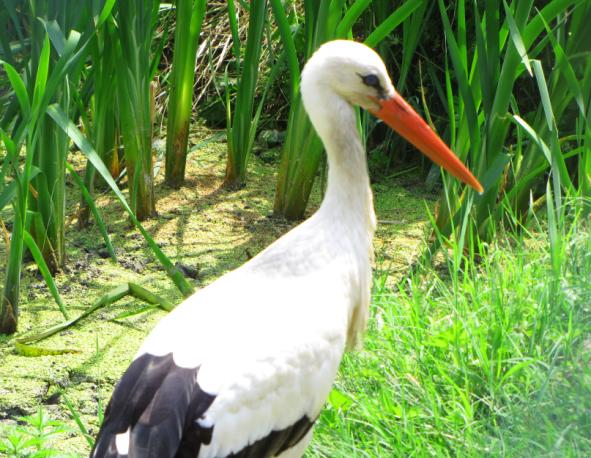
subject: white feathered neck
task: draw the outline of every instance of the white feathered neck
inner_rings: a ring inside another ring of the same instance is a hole
[[[322,64],[322,56],[315,56],[318,60],[310,60],[303,73],[301,91],[306,110],[325,147],[328,161],[328,176],[326,192],[320,208],[315,216],[325,224],[331,226],[334,237],[346,237],[351,239],[358,268],[357,276],[359,281],[360,299],[356,307],[352,310],[347,338],[348,346],[354,346],[362,335],[366,325],[369,307],[371,284],[371,264],[373,260],[373,252],[372,241],[376,223],[367,165],[366,154],[357,130],[355,111],[351,104],[328,84],[326,78],[326,69]]]

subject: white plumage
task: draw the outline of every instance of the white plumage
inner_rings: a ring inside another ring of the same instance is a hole
[[[387,101],[398,99],[380,57],[364,45],[348,41],[335,41],[322,46],[309,61],[302,74],[301,91],[306,109],[326,148],[329,170],[326,194],[319,210],[309,219],[279,239],[250,261],[193,295],[162,320],[150,334],[115,391],[93,452],[96,457],[110,456],[263,457],[271,456],[300,457],[310,438],[312,425],[318,416],[329,393],[345,348],[357,343],[365,327],[370,299],[372,244],[375,221],[365,155],[356,128],[353,103],[374,112],[391,125],[396,124],[382,112]]]

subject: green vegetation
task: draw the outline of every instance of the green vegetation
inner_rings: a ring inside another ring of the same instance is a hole
[[[90,60],[93,71],[89,78],[93,88],[93,94],[90,105],[91,111],[91,125],[88,129],[90,137],[97,153],[107,167],[112,177],[118,177],[121,173],[118,149],[117,145],[119,141],[118,134],[119,128],[117,91],[113,91],[113,82],[116,78],[118,57],[117,50],[118,45],[115,21],[112,15],[105,13],[109,10],[104,10],[95,26],[96,30],[96,38],[89,43],[90,49]],[[91,196],[94,192],[96,170],[91,161],[86,162],[84,177],[84,183]],[[82,228],[87,226],[89,221],[89,199],[82,199],[81,204],[81,209],[77,225]]]
[[[168,120],[166,154],[166,183],[173,187],[178,187],[184,183],[188,139],[193,103],[193,89],[195,78],[195,64],[197,48],[206,7],[206,0],[178,0],[176,7],[176,16],[173,61],[171,72],[172,81],[168,107]]]
[[[449,46],[446,61],[445,89],[440,88],[452,122],[449,126],[449,137],[452,148],[459,156],[472,164],[485,189],[483,196],[472,196],[472,192],[445,177],[447,193],[446,203],[436,217],[438,225],[446,235],[452,230],[452,218],[457,226],[467,212],[473,215],[475,226],[483,239],[492,240],[498,222],[509,212],[526,216],[532,192],[535,198],[544,195],[545,184],[550,171],[553,193],[559,200],[561,195],[572,199],[581,196],[587,200],[590,176],[588,149],[591,126],[588,115],[590,107],[588,95],[591,84],[591,61],[589,57],[591,34],[585,23],[591,16],[591,5],[587,2],[555,0],[547,3],[538,12],[532,1],[515,2],[514,9],[499,1],[487,2],[485,10],[471,9],[471,25],[464,1],[458,1],[456,31],[452,27],[444,2],[439,1],[439,9]],[[538,102],[532,108],[519,99],[525,84],[529,84],[532,94]],[[468,46],[469,26],[474,28],[475,46]],[[555,34],[550,23],[564,30],[564,34]],[[566,116],[565,109],[570,106],[578,108],[574,113]],[[568,21],[564,15],[569,9],[572,13]],[[569,166],[577,172],[569,173]]]
[[[65,37],[54,17],[58,11],[53,14],[53,22],[40,22],[44,27],[34,23],[30,57],[35,73],[25,72],[22,78],[13,65],[4,61],[4,68],[20,111],[13,112],[15,120],[9,120],[12,124],[11,136],[1,131],[5,152],[1,172],[5,199],[2,206],[11,201],[13,205],[13,228],[2,296],[0,300],[0,333],[12,333],[16,331],[19,303],[21,267],[25,243],[35,258],[51,289],[57,293],[53,296],[67,318],[49,272],[63,266],[65,253],[64,238],[64,213],[65,157],[68,144],[63,134],[45,113],[50,103],[58,99],[62,105],[70,105],[65,99],[68,88],[64,86],[67,74],[75,80],[81,55],[79,48],[81,34],[74,32]],[[31,11],[36,12],[49,21],[48,11],[41,6],[43,2],[30,2]],[[59,55],[53,59],[50,41],[50,31]],[[22,167],[17,167],[21,147],[26,151]],[[4,180],[10,175],[13,181],[9,184]],[[57,14],[58,18],[65,22],[64,17]]]
[[[239,74],[235,106],[233,111],[227,98],[227,106],[228,113],[227,126],[228,155],[225,179],[225,185],[230,188],[238,188],[245,185],[247,161],[251,153],[261,112],[262,103],[256,113],[254,109],[257,83],[262,46],[263,33],[267,15],[267,0],[261,0],[251,3],[244,59],[241,59],[238,24],[233,0],[228,0],[229,23],[232,30],[233,48],[235,52],[235,59]]]
[[[66,456],[58,450],[51,447],[51,443],[57,442],[61,436],[70,429],[61,422],[50,419],[42,409],[39,409],[36,415],[24,416],[19,418],[20,423],[25,426],[12,427],[5,432],[5,436],[0,443],[0,451],[5,456],[11,458],[17,458],[24,457],[31,458],[35,457]]]
[[[120,113],[120,120],[130,192],[131,208],[140,221],[152,216],[155,211],[153,180],[152,135],[152,109],[151,82],[153,78],[151,55],[152,39],[158,16],[159,0],[130,0],[116,2],[115,19],[117,23],[117,34],[119,45],[117,53],[121,67],[116,72],[116,80]]]
[[[0,0],[0,225],[0,272],[3,276],[0,315],[0,455],[17,456],[85,456],[102,419],[103,406],[146,333],[170,309],[193,291],[246,261],[295,224],[295,220],[315,210],[322,196],[323,150],[302,107],[299,91],[300,68],[320,44],[335,38],[353,38],[375,47],[389,67],[396,87],[474,171],[486,190],[480,197],[427,162],[417,162],[406,145],[367,113],[359,113],[359,128],[367,147],[378,221],[372,316],[364,349],[346,356],[336,386],[319,421],[308,457],[395,456],[585,456],[591,448],[591,311],[591,226],[591,2],[584,0],[449,2],[369,0],[237,1],[176,0],[173,4],[155,0],[29,1]],[[166,137],[166,155],[152,146]]]
[[[304,1],[304,37],[292,35],[291,30],[298,30],[300,18],[295,15],[287,16],[284,8],[279,0],[271,1],[273,10],[289,61],[290,79],[290,108],[285,142],[279,172],[274,209],[276,214],[289,219],[296,220],[303,217],[323,153],[322,145],[313,128],[305,112],[299,91],[300,71],[298,60],[298,51],[302,55],[304,63],[321,44],[329,40],[351,38],[353,26],[359,17],[370,5],[371,1],[361,0],[355,1],[349,9],[344,9],[344,2],[325,0],[318,2]],[[376,46],[394,30],[421,5],[422,0],[412,0],[405,3],[393,12],[367,37],[366,42],[371,46]],[[303,46],[297,51],[296,42],[304,38]],[[290,18],[296,23],[290,24]]]
[[[591,239],[589,229],[570,206],[565,231],[561,234],[561,248],[556,252],[546,223],[535,224],[536,234],[516,235],[499,231],[493,244],[478,243],[476,252],[466,257],[455,243],[433,267],[424,267],[419,274],[412,275],[392,289],[385,274],[376,278],[373,295],[373,314],[364,350],[346,357],[327,409],[321,417],[311,456],[347,457],[352,456],[584,456],[591,445],[591,368],[588,363],[591,354],[589,300],[591,296]]]

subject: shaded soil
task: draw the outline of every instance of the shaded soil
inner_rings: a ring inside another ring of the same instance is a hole
[[[224,273],[242,264],[296,224],[271,217],[277,165],[255,157],[251,159],[248,186],[232,193],[222,188],[226,149],[226,143],[216,142],[194,151],[188,159],[186,184],[176,191],[162,185],[163,167],[158,175],[156,193],[158,215],[144,224],[171,261],[179,266],[197,289],[211,282]],[[66,398],[73,405],[92,435],[97,431],[99,406],[105,406],[115,383],[127,366],[145,336],[164,313],[158,309],[116,321],[113,317],[143,305],[133,298],[125,298],[114,305],[102,309],[76,326],[37,344],[46,349],[70,349],[71,354],[31,357],[18,355],[10,338],[0,341],[0,437],[3,426],[13,424],[19,416],[34,413],[41,405],[52,418],[74,425],[65,404]],[[107,192],[96,199],[116,248],[118,263],[113,263],[105,254],[104,244],[94,223],[84,230],[77,229],[76,214],[79,196],[74,187],[69,186],[67,240],[68,268],[55,278],[71,316],[76,316],[111,288],[132,280],[173,303],[179,303],[181,296],[152,255],[141,235],[132,227],[120,205]],[[391,179],[384,178],[374,183],[375,203],[379,224],[375,242],[377,275],[388,275],[388,281],[394,282],[401,277],[422,247],[426,225],[425,201],[432,209],[435,196],[423,192],[419,177],[413,175]],[[24,269],[19,335],[64,321],[35,266],[28,263]],[[89,449],[81,434],[74,432],[54,446],[64,451],[87,454]],[[319,190],[314,190],[309,212],[316,208],[320,199]],[[3,275],[6,246],[0,245],[0,275]],[[1,216],[4,221],[10,218],[9,208]]]

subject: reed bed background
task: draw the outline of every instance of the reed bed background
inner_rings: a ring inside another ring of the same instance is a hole
[[[323,149],[305,114],[299,94],[299,74],[307,58],[324,42],[336,38],[361,40],[378,50],[389,68],[395,85],[469,166],[486,188],[480,196],[414,155],[413,150],[366,113],[359,113],[359,128],[366,144],[373,179],[418,168],[423,186],[441,194],[422,253],[403,280],[393,288],[386,271],[377,275],[373,293],[374,311],[365,351],[347,357],[308,456],[479,455],[519,455],[529,453],[581,457],[589,447],[591,399],[590,347],[591,257],[589,218],[591,203],[591,35],[591,4],[584,0],[453,2],[417,0],[225,1],[179,0],[175,2],[104,0],[69,2],[0,0],[0,222],[7,246],[0,303],[0,330],[7,344],[29,345],[48,336],[45,328],[24,336],[17,333],[23,265],[34,260],[65,322],[44,324],[56,332],[88,316],[94,308],[74,318],[52,277],[68,266],[67,213],[74,213],[81,229],[94,220],[110,259],[118,261],[106,220],[95,203],[97,194],[111,191],[181,295],[189,295],[194,288],[141,223],[155,216],[154,177],[162,166],[168,187],[184,185],[189,133],[197,123],[218,131],[208,142],[226,138],[225,187],[233,190],[248,187],[249,161],[270,134],[280,145],[274,206],[275,216],[297,221],[305,215],[313,185],[324,177]],[[24,420],[27,427],[9,431],[0,444],[0,450],[18,457],[43,448],[62,430],[41,412]],[[152,307],[170,308],[170,300],[138,286],[124,290]],[[81,195],[79,209],[66,208],[65,192],[69,178]],[[75,409],[69,409],[78,429],[92,440]],[[83,153],[87,164],[71,164],[73,148]],[[153,141],[166,137],[166,151],[159,151]],[[120,297],[120,290],[107,292],[114,301]]]

